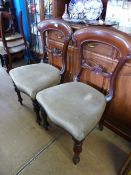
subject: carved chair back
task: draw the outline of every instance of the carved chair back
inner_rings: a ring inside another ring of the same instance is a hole
[[[115,31],[117,30],[107,28],[95,27],[91,26],[93,27],[83,28],[81,29],[76,31],[73,35],[72,37],[74,42],[75,43],[78,50],[79,64],[79,71],[77,71],[74,77],[74,80],[77,81],[79,80],[82,73],[85,69],[87,69],[97,75],[103,76],[103,77],[108,79],[108,89],[106,89],[106,95],[105,97],[107,102],[111,100],[113,96],[113,93],[115,85],[115,81],[117,77],[117,76],[125,63],[129,58],[129,53],[131,53],[131,39],[128,38],[130,37],[125,36],[120,32]],[[85,59],[84,48],[85,43],[89,43],[92,42],[101,43],[112,47],[120,54],[115,54],[116,58],[114,58],[115,66],[113,70],[108,72],[107,72],[103,66],[97,65],[94,66],[88,62],[89,57]],[[119,59],[117,58],[118,56],[119,55]]]
[[[41,35],[43,48],[43,60],[45,63],[45,54],[48,53],[49,53],[61,56],[62,58],[62,64],[61,68],[60,73],[63,74],[66,72],[67,58],[66,60],[67,56],[67,52],[69,41],[71,40],[72,34],[72,30],[70,26],[65,22],[63,20],[57,19],[48,19],[43,21],[38,24],[38,29]],[[61,52],[57,52],[59,51],[55,48],[51,49],[49,49],[47,44],[47,40],[45,36],[48,35],[49,30],[50,31],[56,31],[61,33],[64,37],[63,46]]]

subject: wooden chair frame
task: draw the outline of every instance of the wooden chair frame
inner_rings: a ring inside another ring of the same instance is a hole
[[[13,15],[11,13],[7,12],[0,12],[0,19],[1,33],[3,44],[5,50],[7,54],[6,60],[7,58],[6,63],[7,70],[8,72],[11,68],[12,70],[12,62],[14,55],[15,57],[17,53],[11,54],[9,51],[9,47],[7,45],[7,41],[8,43],[10,42],[17,41],[21,39],[23,39],[24,40],[25,50],[27,56],[29,60],[27,61],[30,62],[30,56],[28,46],[26,41],[24,37],[24,34],[22,24],[22,11],[20,11],[19,18],[19,24],[21,37],[8,40],[6,40],[7,32],[5,29],[5,27],[3,21],[9,21],[9,34],[7,35],[13,34],[15,33],[13,21]]]

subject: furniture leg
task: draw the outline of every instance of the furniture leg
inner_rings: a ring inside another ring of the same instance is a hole
[[[41,118],[39,113],[40,111],[40,107],[37,101],[38,100],[32,100],[34,112],[36,113],[36,121],[40,126],[41,122]]]
[[[75,164],[79,163],[80,159],[80,154],[82,151],[82,145],[84,140],[80,141],[79,141],[74,138],[73,137],[74,144],[73,148],[74,154],[73,159],[72,159],[74,164]]]
[[[9,73],[9,69],[10,71],[9,66],[9,60],[8,55],[4,55],[3,57],[4,63],[7,69],[7,73]]]
[[[99,123],[99,127],[100,131],[102,131],[104,127],[103,124],[104,126],[104,119],[101,119]]]
[[[2,68],[4,65],[4,60],[2,55],[0,53],[1,64]]]
[[[43,125],[45,130],[48,130],[49,124],[47,119],[47,115],[44,109],[42,108],[41,107],[41,112],[44,122],[44,124]]]
[[[15,84],[14,82],[14,87],[16,94],[17,92],[18,99],[18,103],[19,101],[22,106],[23,104],[22,102],[23,100],[20,93],[19,89],[18,89]]]

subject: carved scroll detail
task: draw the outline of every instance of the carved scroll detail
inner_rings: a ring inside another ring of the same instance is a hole
[[[52,54],[53,56],[57,56],[61,57],[62,55],[62,51],[61,50],[57,48],[53,48],[49,49],[48,47],[45,47],[45,51]]]
[[[97,64],[93,65],[92,66],[91,62],[88,62],[84,60],[82,60],[82,68],[87,69],[88,69],[96,74],[99,74],[107,78],[110,78],[112,74],[107,72],[105,68]]]

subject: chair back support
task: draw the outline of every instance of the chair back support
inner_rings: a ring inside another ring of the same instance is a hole
[[[62,60],[61,74],[65,73],[66,72],[66,68],[67,62],[66,64],[67,59],[66,61],[67,54],[67,50],[70,39],[71,41],[72,34],[72,30],[70,26],[65,22],[63,20],[57,19],[48,19],[43,21],[38,24],[38,29],[41,35],[43,48],[43,57],[45,60],[45,54],[48,52],[53,52],[53,50],[48,49],[47,45],[47,41],[45,35],[46,37],[46,32],[53,30],[51,31],[57,31],[63,34],[64,38],[64,44],[61,52]],[[44,59],[43,61],[45,61]]]
[[[97,75],[103,76],[103,78],[107,78],[109,82],[108,88],[106,91],[106,97],[105,95],[106,101],[110,101],[112,98],[115,85],[115,81],[117,77],[118,74],[125,63],[129,58],[129,54],[131,53],[131,39],[128,38],[130,37],[125,36],[120,32],[115,31],[117,30],[107,28],[93,27],[94,26],[86,28],[85,28],[78,30],[73,34],[72,38],[75,43],[78,50],[79,64],[79,70],[74,76],[74,80],[77,81],[79,80],[83,70],[87,69]],[[117,51],[116,58],[114,58],[115,63],[116,65],[112,72],[107,72],[103,66],[102,67],[99,65],[92,66],[91,64],[88,64],[88,57],[85,61],[84,48],[84,43],[95,42],[100,43],[111,46],[112,47]],[[118,56],[119,54],[119,59],[117,58]]]

